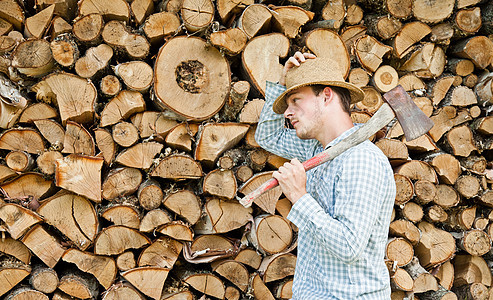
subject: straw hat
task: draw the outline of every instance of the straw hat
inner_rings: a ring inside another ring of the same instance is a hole
[[[286,100],[286,95],[294,90],[305,86],[318,84],[345,88],[349,91],[351,98],[351,105],[364,99],[364,93],[361,89],[354,85],[345,81],[343,75],[338,67],[338,63],[330,59],[321,57],[318,57],[313,59],[308,59],[298,67],[294,67],[288,70],[285,79],[287,90],[280,95],[275,101],[273,105],[273,111],[279,114],[283,114],[287,107]]]

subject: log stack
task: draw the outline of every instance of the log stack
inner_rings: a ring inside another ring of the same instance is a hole
[[[493,179],[493,2],[481,0],[325,0],[290,0],[285,2],[242,0],[162,0],[81,0],[37,1],[0,0],[0,190],[0,297],[7,299],[243,299],[290,299],[296,258],[297,228],[286,219],[291,206],[278,187],[263,195],[252,208],[243,208],[236,199],[261,185],[284,160],[259,148],[253,137],[265,94],[265,81],[278,81],[284,60],[298,50],[336,59],[342,75],[365,91],[365,99],[353,107],[352,120],[363,124],[382,105],[382,94],[400,83],[435,124],[428,134],[414,141],[406,141],[398,123],[390,124],[371,139],[391,160],[398,192],[385,255],[391,277],[392,299],[492,299]]]

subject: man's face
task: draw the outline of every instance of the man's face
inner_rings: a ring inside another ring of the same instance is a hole
[[[320,126],[322,104],[324,99],[324,94],[322,91],[317,97],[313,92],[312,88],[307,86],[295,90],[288,95],[286,102],[288,106],[283,115],[289,120],[296,131],[297,137],[304,139],[311,139],[316,136],[317,132],[321,130]]]

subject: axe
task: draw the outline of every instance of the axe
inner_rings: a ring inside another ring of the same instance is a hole
[[[427,132],[432,128],[434,124],[417,106],[401,85],[399,85],[383,95],[383,97],[386,101],[368,121],[353,133],[333,146],[325,150],[313,157],[303,162],[304,169],[307,171],[313,168],[333,159],[350,148],[368,139],[396,117],[400,124],[404,132],[407,141],[414,140]],[[278,185],[277,179],[271,178],[256,189],[245,196],[238,201],[245,207],[249,207],[257,197]]]

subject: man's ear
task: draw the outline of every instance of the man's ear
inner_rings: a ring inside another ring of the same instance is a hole
[[[325,97],[325,102],[330,102],[332,100],[334,93],[333,89],[327,86],[327,87],[324,88],[323,91],[322,91]]]

